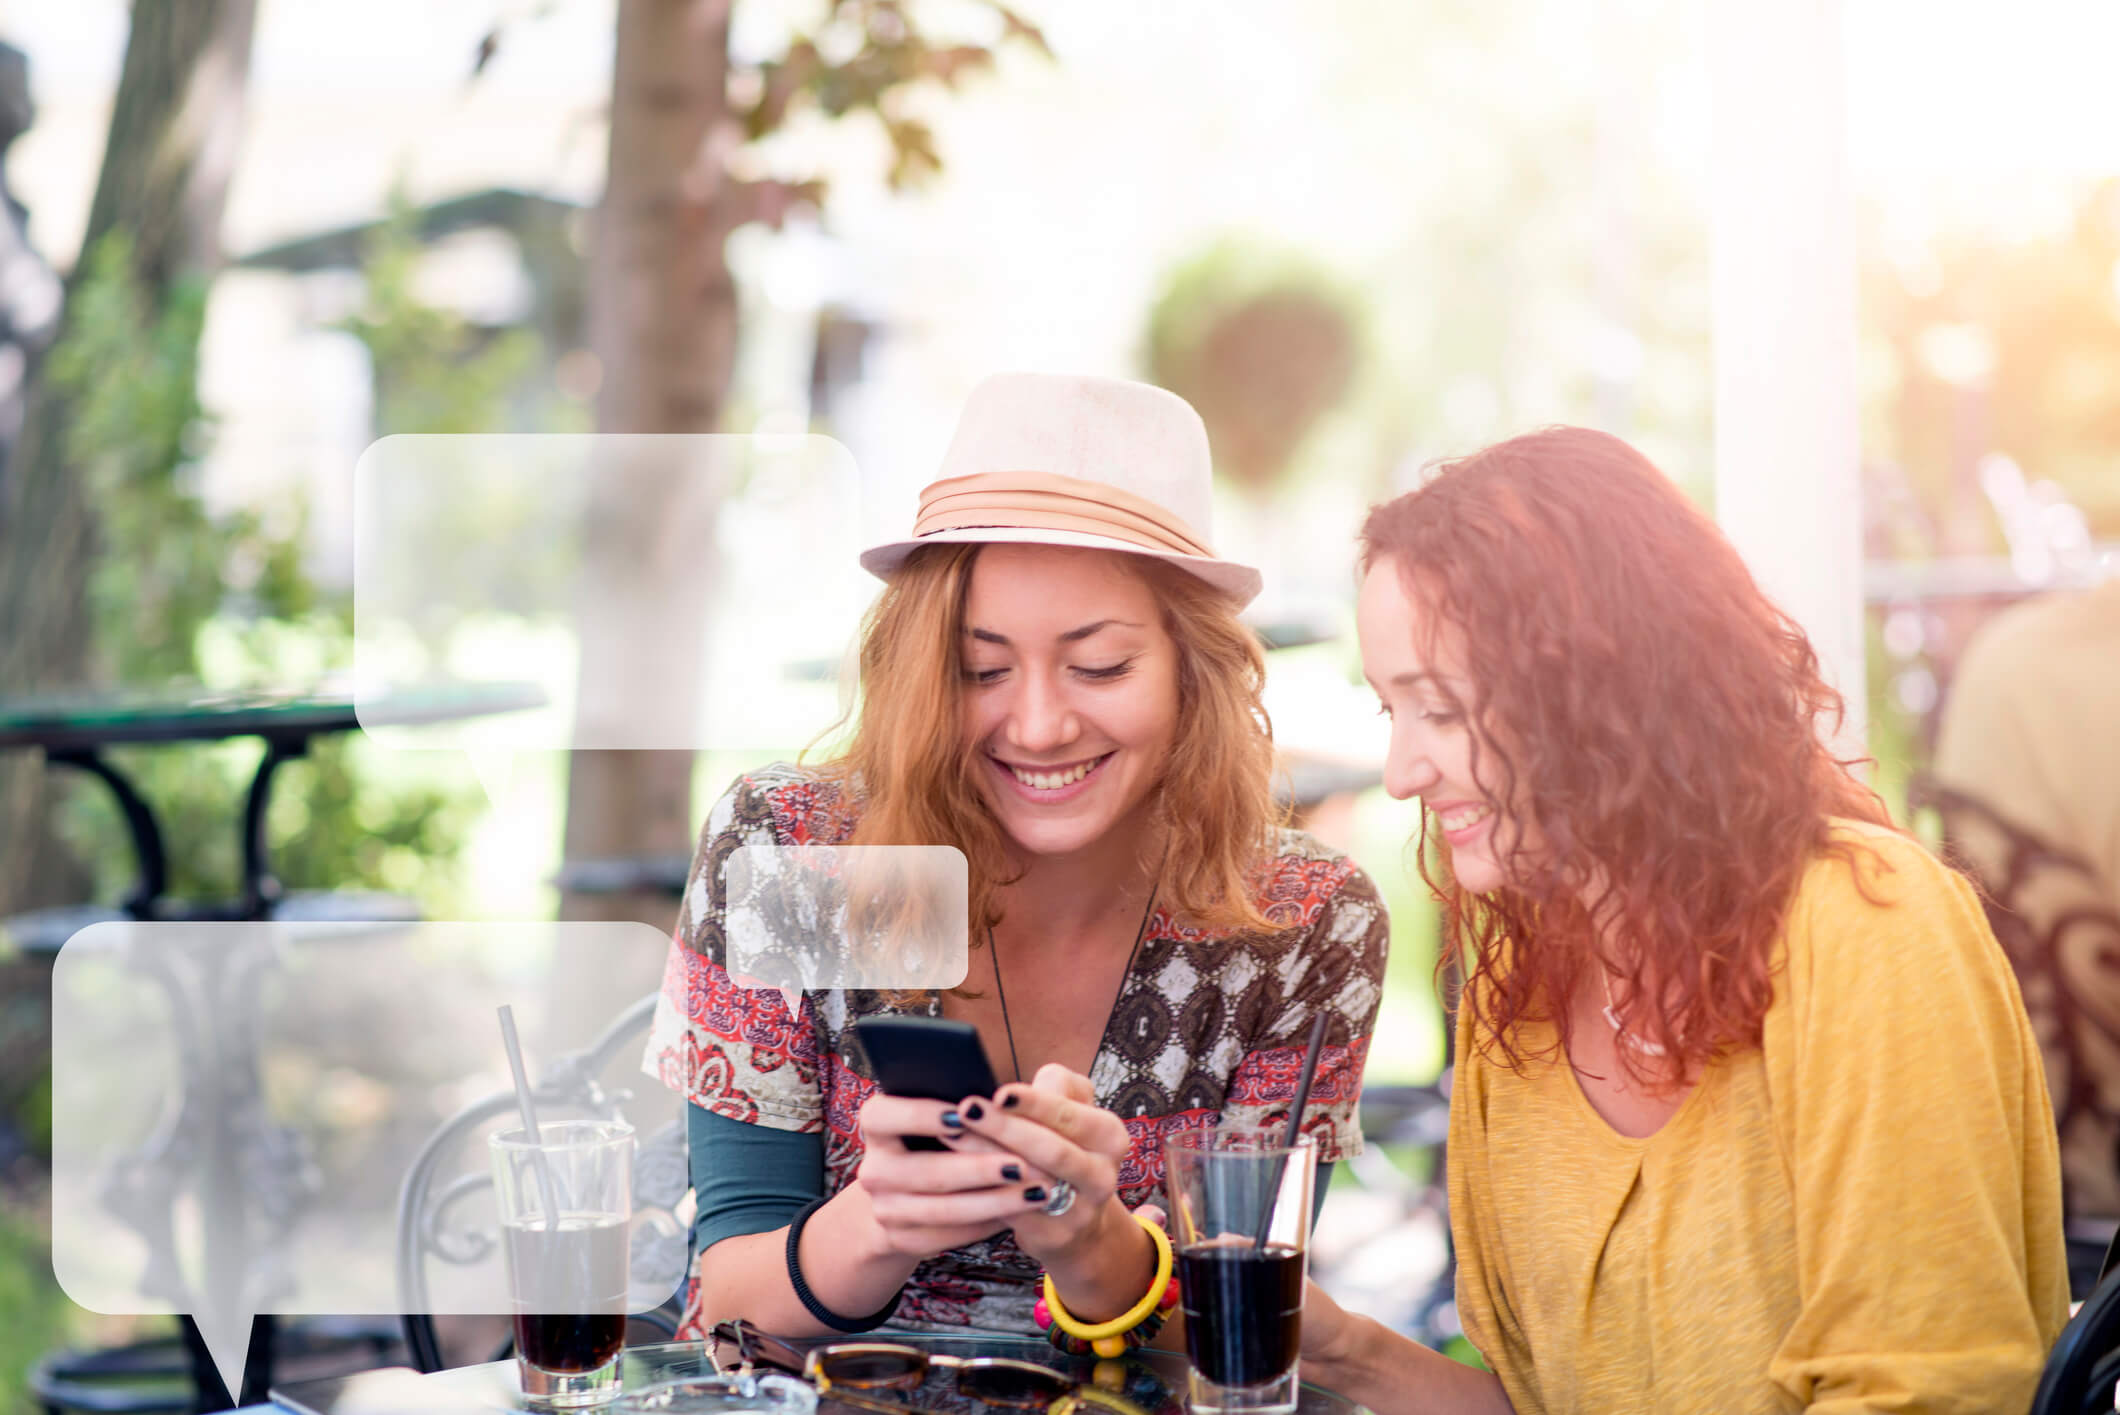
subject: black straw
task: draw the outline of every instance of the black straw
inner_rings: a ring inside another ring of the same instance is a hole
[[[1295,1099],[1289,1113],[1282,1141],[1283,1150],[1292,1147],[1299,1135],[1302,1121],[1315,1077],[1329,1016],[1321,1010],[1313,1020]],[[1263,1252],[1267,1245],[1280,1183],[1285,1174],[1287,1160],[1284,1156],[1281,1169],[1266,1197],[1254,1244],[1255,1250]]]

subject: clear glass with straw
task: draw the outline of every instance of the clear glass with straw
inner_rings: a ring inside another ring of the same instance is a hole
[[[570,1409],[603,1404],[619,1394],[618,1366],[627,1316],[634,1132],[619,1120],[538,1122],[509,1008],[500,1008],[503,1037],[517,1089],[522,1128],[492,1134],[489,1145],[511,1300],[522,1392],[531,1408]]]
[[[1301,1130],[1323,1049],[1329,1019],[1322,1011],[1312,1021],[1296,1091],[1282,1127],[1278,1131],[1224,1126],[1166,1136],[1164,1154],[1171,1237],[1176,1248],[1190,1370],[1189,1403],[1196,1415],[1284,1415],[1297,1407],[1301,1317],[1314,1198],[1315,1145]]]
[[[1297,1362],[1314,1190],[1314,1143],[1308,1135],[1287,1144],[1279,1131],[1218,1127],[1170,1134],[1165,1141],[1166,1182],[1191,1371],[1189,1403],[1195,1414],[1293,1412],[1298,1400]],[[1264,1243],[1259,1238],[1260,1215],[1266,1215]]]

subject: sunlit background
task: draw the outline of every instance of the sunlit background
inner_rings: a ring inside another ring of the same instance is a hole
[[[1423,464],[1547,422],[1589,423],[1631,439],[1709,507],[1717,491],[1712,243],[1716,112],[1707,7],[1681,0],[1232,3],[1228,0],[1028,0],[1052,54],[1001,40],[989,8],[967,1],[911,5],[932,33],[999,49],[993,69],[910,90],[905,109],[932,126],[933,175],[894,188],[892,143],[874,118],[805,116],[743,157],[753,176],[826,177],[823,211],[731,236],[740,339],[723,431],[830,434],[855,454],[870,540],[901,529],[973,383],[998,369],[1046,369],[1156,378],[1201,403],[1217,439],[1219,546],[1267,571],[1259,619],[1307,642],[1271,654],[1276,729],[1291,758],[1360,788],[1383,743],[1358,681],[1349,629],[1352,532],[1365,505],[1414,484]],[[352,471],[365,446],[387,432],[588,432],[605,372],[590,345],[583,264],[591,211],[603,188],[616,7],[607,0],[374,0],[356,7],[263,0],[221,238],[228,262],[205,289],[195,415],[109,390],[115,440],[148,418],[178,447],[143,526],[119,523],[95,594],[106,681],[300,689],[351,670]],[[1859,296],[1859,396],[1869,749],[1894,807],[1925,754],[1958,648],[1995,608],[2039,587],[2094,579],[2120,532],[2120,133],[2111,101],[2120,7],[2036,0],[2001,11],[1900,0],[1841,0],[1845,106]],[[355,736],[285,767],[269,824],[278,871],[292,886],[372,888],[414,897],[429,919],[549,919],[562,905],[568,762],[546,751],[479,773],[460,751],[389,752]],[[0,38],[26,53],[35,120],[4,157],[32,249],[61,276],[79,260],[129,24],[117,0],[0,4]],[[1443,1063],[1432,915],[1404,848],[1414,811],[1371,788],[1325,793],[1308,819],[1380,881],[1395,912],[1393,972],[1370,1079],[1425,1083]],[[178,893],[226,891],[237,857],[224,803],[249,777],[254,744],[125,757],[167,807]],[[89,788],[69,793],[58,817],[94,898],[115,897],[132,869],[112,807]],[[487,676],[537,678],[544,625],[500,609],[463,618],[454,652]],[[819,5],[741,0],[731,45],[737,60],[776,56]],[[693,764],[695,818],[741,766],[802,749],[808,732],[774,749],[702,751]],[[759,593],[798,597],[813,568],[796,536],[756,569]],[[1246,377],[1289,394],[1286,426],[1249,437]],[[152,319],[99,308],[110,350],[151,343]],[[490,501],[462,517],[465,538],[535,522]],[[829,655],[808,679],[762,672],[756,692],[816,695]],[[9,1216],[9,1246],[33,1253],[37,1228]],[[212,590],[172,608],[158,593],[203,582]],[[153,360],[123,375],[151,388]]]

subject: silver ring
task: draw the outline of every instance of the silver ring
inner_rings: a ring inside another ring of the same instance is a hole
[[[1044,1215],[1057,1218],[1068,1212],[1075,1202],[1078,1193],[1072,1184],[1064,1180],[1056,1180],[1050,1191],[1050,1197],[1041,1210]]]

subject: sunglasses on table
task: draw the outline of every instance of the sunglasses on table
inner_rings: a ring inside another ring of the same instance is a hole
[[[1063,1373],[1035,1363],[1003,1357],[964,1357],[928,1352],[912,1345],[875,1341],[833,1343],[802,1349],[762,1332],[747,1321],[722,1321],[713,1328],[712,1342],[734,1348],[742,1365],[762,1364],[799,1375],[813,1383],[821,1395],[858,1408],[904,1415],[919,1408],[874,1398],[876,1393],[912,1391],[920,1387],[934,1370],[952,1371],[956,1393],[987,1406],[1057,1415],[1080,1415],[1084,1406],[1121,1415],[1146,1415],[1139,1405],[1115,1393],[1081,1385]]]

